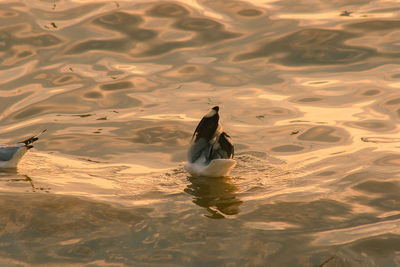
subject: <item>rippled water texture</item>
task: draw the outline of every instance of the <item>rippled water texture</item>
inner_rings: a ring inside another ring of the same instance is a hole
[[[398,1],[369,0],[239,1],[208,0],[176,1],[26,1],[1,1],[0,7],[0,134],[2,143],[18,141],[43,130],[48,130],[23,159],[18,169],[0,172],[0,266],[69,266],[375,266],[400,266],[400,139],[399,130],[400,108],[400,7]],[[230,177],[212,179],[191,177],[182,169],[190,139],[198,120],[214,105],[220,105],[221,122],[234,141],[237,164]]]

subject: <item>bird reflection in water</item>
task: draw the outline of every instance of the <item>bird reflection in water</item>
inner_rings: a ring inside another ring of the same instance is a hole
[[[23,174],[18,173],[17,169],[15,168],[11,168],[7,169],[0,169],[0,184],[6,184],[6,186],[26,188],[26,185],[30,187],[33,193],[34,192],[44,192],[48,193],[50,192],[50,188],[46,187],[36,187],[34,183],[30,176]]]
[[[225,177],[212,178],[206,177],[198,177],[190,176],[187,181],[192,182],[183,190],[187,193],[193,196],[193,202],[199,206],[204,208],[210,213],[205,216],[214,219],[220,219],[225,218],[226,215],[234,215],[240,212],[239,206],[243,203],[237,196],[238,189],[236,185],[232,183],[232,179]]]

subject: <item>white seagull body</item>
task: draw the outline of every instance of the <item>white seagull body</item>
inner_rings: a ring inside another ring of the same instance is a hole
[[[218,177],[227,176],[236,164],[236,160],[233,160],[234,148],[229,135],[222,131],[222,127],[219,123],[219,107],[217,106],[212,108],[212,110],[204,116],[198,125],[193,135],[191,146],[188,153],[188,162],[184,167],[191,175],[196,176]]]
[[[0,145],[0,168],[16,168],[19,162],[23,156],[29,149],[33,147],[32,143],[36,141],[40,135],[46,131],[47,130],[43,130],[39,135],[33,136],[15,144],[5,145]]]

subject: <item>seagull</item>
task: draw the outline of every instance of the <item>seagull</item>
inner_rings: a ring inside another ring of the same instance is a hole
[[[40,134],[28,138],[15,144],[5,145],[0,145],[0,168],[16,168],[18,163],[22,157],[27,151],[33,147],[32,143],[33,143],[38,140],[40,135],[44,133],[47,130],[43,130]]]
[[[188,163],[183,167],[191,174],[197,176],[205,176],[216,177],[227,176],[232,168],[236,165],[236,161],[233,160],[234,152],[234,147],[230,136],[222,130],[222,127],[219,122],[219,107],[215,106],[203,117],[197,126],[192,136],[191,143],[188,153]]]

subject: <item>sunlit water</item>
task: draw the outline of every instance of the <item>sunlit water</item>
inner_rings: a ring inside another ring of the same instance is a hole
[[[398,1],[322,1],[155,1],[3,1],[0,5],[0,143],[18,141],[46,129],[46,133],[26,155],[17,169],[0,172],[0,266],[36,265],[141,266],[400,266],[400,65],[400,6]],[[221,123],[235,143],[237,165],[229,178],[191,178],[183,169],[190,137],[200,118],[214,105],[220,105]]]

